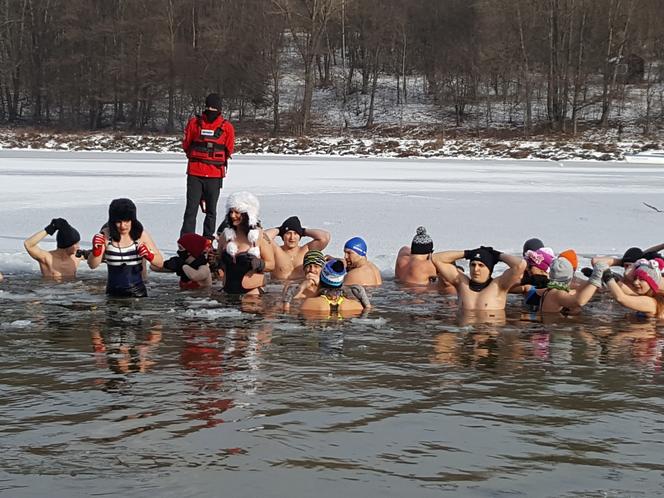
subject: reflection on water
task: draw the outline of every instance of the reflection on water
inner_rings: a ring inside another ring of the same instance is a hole
[[[133,495],[220,495],[220,481],[227,496],[331,496],[440,496],[441,492],[473,496],[509,493],[527,496],[664,495],[662,369],[664,338],[659,323],[633,319],[606,300],[592,303],[584,316],[534,321],[514,303],[506,313],[457,314],[455,300],[432,292],[411,294],[389,282],[371,299],[377,308],[356,320],[313,320],[281,313],[277,293],[244,302],[209,292],[180,292],[157,281],[148,300],[107,302],[99,281],[58,284],[33,281],[4,283],[0,290],[0,351],[2,366],[0,493],[10,496],[63,496],[130,491]]]

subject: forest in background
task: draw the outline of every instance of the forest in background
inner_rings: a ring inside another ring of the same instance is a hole
[[[331,90],[343,122],[334,129],[358,127],[358,121],[344,118],[354,95],[363,95],[367,104],[359,126],[370,130],[377,125],[375,99],[380,82],[391,81],[390,102],[396,107],[408,105],[416,77],[419,91],[440,113],[440,124],[463,129],[470,117],[486,129],[508,127],[524,136],[550,132],[576,134],[580,129],[637,126],[644,135],[656,134],[664,122],[664,9],[658,0],[0,0],[0,123],[9,126],[44,126],[60,130],[122,130],[134,132],[178,132],[188,117],[199,110],[206,94],[214,90],[222,95],[225,112],[241,128],[279,135],[308,135],[330,126],[323,109],[316,109],[314,94],[322,89]],[[638,90],[638,110],[629,124],[617,118],[616,108],[623,104],[629,89]],[[298,89],[296,101],[283,104],[294,78]],[[509,115],[495,110],[509,106]]]

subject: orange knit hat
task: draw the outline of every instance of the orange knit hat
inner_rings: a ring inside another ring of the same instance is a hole
[[[559,254],[559,257],[562,257],[566,259],[571,263],[574,270],[576,271],[578,267],[578,258],[576,253],[573,249],[569,249],[564,251]]]

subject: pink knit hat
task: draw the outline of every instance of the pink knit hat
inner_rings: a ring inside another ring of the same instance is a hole
[[[664,261],[658,258],[651,260],[639,259],[635,264],[635,269],[633,274],[635,278],[646,282],[652,290],[652,291],[656,293],[662,285],[662,277],[661,272]]]
[[[538,268],[544,271],[548,271],[551,264],[555,257],[555,255],[552,249],[547,247],[543,247],[534,251],[528,250],[525,254],[528,266],[533,266]]]

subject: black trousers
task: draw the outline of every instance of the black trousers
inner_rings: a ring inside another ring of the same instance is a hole
[[[189,233],[195,233],[196,229],[196,219],[200,201],[205,200],[207,212],[205,216],[203,228],[203,236],[210,237],[214,236],[216,228],[216,221],[217,205],[223,183],[223,178],[210,178],[187,175],[186,206],[182,226],[180,234]]]

